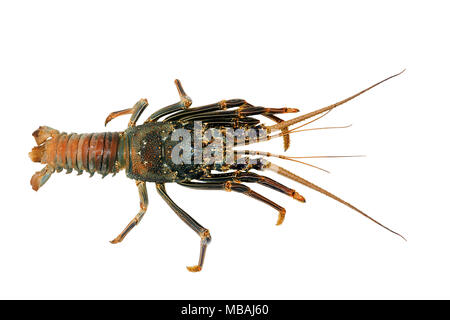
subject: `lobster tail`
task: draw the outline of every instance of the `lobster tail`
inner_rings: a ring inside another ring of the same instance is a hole
[[[33,148],[31,152],[29,152],[29,156],[32,161],[35,162],[41,162],[43,156],[45,152],[45,147],[44,145],[40,145]]]
[[[30,181],[33,190],[38,191],[38,189],[46,183],[54,171],[50,166],[45,166],[42,170],[35,173],[32,177]]]
[[[33,134],[32,134],[36,141],[37,145],[40,145],[48,139],[48,138],[56,136],[58,133],[59,135],[59,131],[50,127],[46,126],[40,126],[38,129],[33,132]]]
[[[33,189],[37,191],[50,177],[55,171],[60,172],[64,169],[69,173],[75,170],[80,174],[84,171],[89,172],[91,176],[96,172],[102,175],[103,177],[110,173],[114,174],[124,167],[125,146],[124,141],[120,132],[107,132],[99,133],[79,134],[73,133],[69,134],[44,126],[40,126],[33,134],[38,146],[33,147],[29,155],[32,161],[47,164],[44,168],[33,175],[30,182]]]

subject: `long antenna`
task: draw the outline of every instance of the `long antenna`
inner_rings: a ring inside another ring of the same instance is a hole
[[[318,109],[307,114],[296,117],[292,119],[277,123],[277,124],[267,127],[268,132],[273,131],[280,130],[287,127],[297,123],[305,120],[309,118],[322,113],[333,109],[353,99],[375,87],[382,83],[403,73],[407,69],[405,69],[400,72],[385,79],[363,90],[358,93],[351,96],[334,104]]]
[[[322,188],[308,181],[281,167],[269,162],[266,162],[264,168],[268,169],[281,175],[285,177],[300,183],[331,198],[339,202],[356,211],[362,215],[385,229],[407,241],[405,237],[382,224],[357,208],[333,194]]]

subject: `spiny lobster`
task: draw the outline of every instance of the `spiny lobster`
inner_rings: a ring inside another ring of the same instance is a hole
[[[402,71],[375,84],[350,97],[336,103],[286,121],[278,118],[277,114],[299,112],[293,108],[270,108],[254,106],[242,99],[225,100],[208,105],[190,108],[192,101],[185,92],[179,80],[174,80],[180,97],[180,101],[156,111],[141,125],[135,125],[148,104],[147,99],[141,99],[132,108],[110,113],[104,124],[121,115],[132,114],[126,131],[82,134],[60,132],[47,126],[41,126],[33,134],[37,144],[29,154],[32,161],[47,164],[42,170],[34,174],[31,179],[32,188],[37,191],[50,177],[55,171],[59,172],[66,168],[67,174],[74,170],[81,174],[84,170],[92,176],[96,172],[104,176],[125,169],[127,177],[136,180],[140,199],[140,211],[111,243],[119,243],[140,222],[147,210],[148,202],[146,182],[154,182],[158,193],[181,219],[201,237],[201,246],[198,264],[187,268],[193,272],[201,271],[204,263],[206,248],[211,239],[210,231],[203,227],[175,203],[166,192],[165,183],[175,182],[182,186],[196,189],[234,191],[261,201],[277,210],[278,214],[277,226],[283,222],[286,209],[249,188],[243,183],[256,183],[280,192],[301,202],[305,202],[304,197],[294,190],[268,177],[259,174],[253,171],[270,170],[319,192],[351,208],[386,229],[403,238],[403,236],[388,228],[344,200],[289,171],[266,160],[267,157],[276,157],[295,161],[309,165],[292,157],[251,150],[237,151],[232,148],[238,145],[246,145],[264,140],[280,137],[284,138],[284,150],[288,149],[290,143],[289,134],[299,131],[303,127],[321,118],[331,110],[351,100],[387,80],[399,75]],[[236,136],[232,136],[231,148],[227,148],[222,140],[211,134],[206,134],[212,130],[226,136],[230,130],[242,129],[246,131],[240,142],[235,141]],[[263,116],[277,123],[270,126],[263,125],[255,116]],[[186,133],[195,135],[194,142],[188,141],[180,148],[180,142]],[[319,115],[321,116],[294,129],[288,129],[293,125]],[[221,156],[212,158],[203,151],[209,148],[210,153]],[[257,134],[252,137],[246,133],[251,130]],[[192,158],[199,160],[192,162]]]

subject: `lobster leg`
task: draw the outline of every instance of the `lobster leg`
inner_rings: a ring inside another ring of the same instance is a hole
[[[211,112],[207,112],[183,117],[183,120],[191,121],[198,120],[212,120],[223,117],[224,118],[244,118],[250,116],[269,114],[286,113],[293,113],[298,112],[298,109],[292,108],[267,108],[261,107],[245,106],[247,107],[242,107],[236,110],[226,111],[220,110]]]
[[[244,172],[236,171],[220,174],[213,174],[199,178],[199,180],[207,182],[222,182],[231,181],[236,182],[257,183],[264,186],[280,192],[301,202],[305,202],[305,198],[293,189],[289,188],[282,184],[268,177],[264,176],[251,172]]]
[[[110,242],[114,244],[121,242],[130,231],[140,222],[147,210],[148,202],[148,197],[147,192],[146,185],[144,181],[137,181],[136,184],[138,188],[140,200],[140,209],[139,213],[135,216],[125,228],[116,238],[111,241]]]
[[[258,200],[276,209],[279,214],[278,219],[276,225],[280,225],[284,221],[286,210],[282,207],[270,200],[250,189],[248,186],[228,180],[229,181],[219,183],[213,182],[196,182],[188,181],[178,182],[179,185],[196,189],[209,190],[224,190],[229,192],[233,191],[237,192],[242,193],[250,197]]]
[[[206,124],[204,125],[208,128],[224,127],[229,128],[243,128],[241,127],[253,128],[257,125],[258,125],[260,121],[258,119],[250,117],[236,118],[225,118],[217,117],[216,119],[198,120],[194,120],[197,121],[202,121],[202,124]]]
[[[198,264],[194,266],[188,266],[187,269],[192,272],[196,272],[201,271],[204,263],[205,256],[207,245],[211,241],[211,237],[208,229],[204,228],[174,202],[169,196],[166,191],[164,183],[156,183],[156,189],[160,195],[178,216],[182,220],[193,230],[200,236],[201,240],[200,254]]]
[[[176,87],[180,97],[180,101],[174,104],[165,107],[158,110],[151,115],[150,116],[144,123],[153,122],[164,116],[177,111],[184,110],[191,106],[192,102],[191,98],[186,94],[181,84],[180,80],[176,79],[175,82]]]
[[[105,122],[105,126],[112,120],[120,116],[124,115],[131,114],[131,117],[129,122],[128,127],[132,127],[135,126],[137,121],[142,113],[148,105],[148,103],[147,99],[141,99],[131,108],[126,109],[110,113],[106,119]]]
[[[183,120],[191,116],[203,114],[203,113],[230,109],[238,107],[246,108],[252,106],[242,99],[231,99],[229,100],[223,100],[219,102],[199,107],[191,108],[188,110],[182,111],[172,115],[163,120],[165,121],[163,122],[170,121]]]

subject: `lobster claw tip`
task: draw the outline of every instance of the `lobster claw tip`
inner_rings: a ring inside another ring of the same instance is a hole
[[[301,195],[299,193],[295,192],[293,196],[294,199],[299,201],[303,203],[307,202],[306,201],[305,198]]]
[[[188,266],[186,267],[188,271],[193,272],[198,272],[202,270],[202,267],[198,265],[194,265],[196,266]]]
[[[279,212],[279,214],[278,219],[276,224],[277,226],[282,224],[285,218],[286,211],[284,208],[283,210]]]

